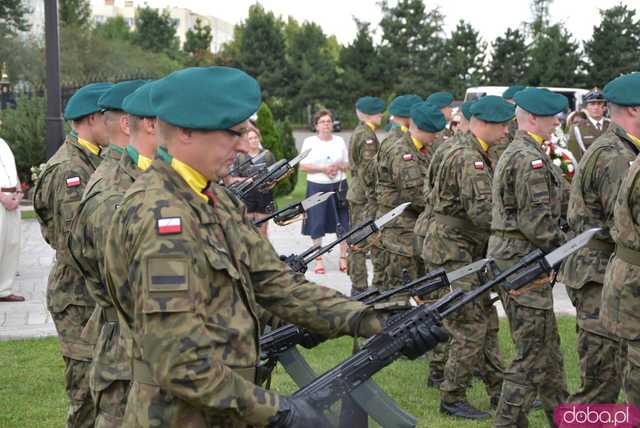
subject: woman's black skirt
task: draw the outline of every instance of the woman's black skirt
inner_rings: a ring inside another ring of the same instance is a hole
[[[320,238],[326,234],[331,233],[335,233],[339,236],[349,231],[349,216],[348,205],[346,200],[347,188],[347,180],[336,183],[322,184],[307,181],[306,198],[318,192],[335,192],[334,195],[324,202],[311,208],[306,214],[302,227],[302,234],[308,236],[314,239]]]

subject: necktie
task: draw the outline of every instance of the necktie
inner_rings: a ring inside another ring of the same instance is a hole
[[[599,122],[597,122],[596,125],[597,130],[600,131],[601,129],[601,123]]]

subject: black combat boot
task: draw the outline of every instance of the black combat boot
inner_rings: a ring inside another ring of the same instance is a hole
[[[446,403],[441,400],[440,407],[440,412],[452,416],[467,419],[475,420],[486,419],[491,416],[489,413],[481,411],[473,406],[465,400],[466,401],[460,401],[453,403]]]

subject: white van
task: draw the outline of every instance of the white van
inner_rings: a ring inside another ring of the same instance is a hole
[[[571,88],[566,88],[546,87],[551,91],[561,94],[567,97],[570,111],[575,111],[582,108],[583,100],[583,96],[590,91],[585,89]],[[476,87],[467,88],[464,100],[465,102],[467,101],[476,99],[486,95],[491,95],[502,96],[503,92],[509,87],[506,86],[480,86]]]

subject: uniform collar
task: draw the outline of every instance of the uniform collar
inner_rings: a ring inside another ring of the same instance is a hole
[[[638,149],[640,149],[640,138],[628,132],[626,132],[627,137],[631,140]]]
[[[478,137],[474,135],[474,136],[478,142],[484,152],[487,153],[489,148],[489,146],[485,141]]]
[[[72,134],[71,132],[72,137],[75,137],[75,140],[78,145],[96,156],[99,156],[101,152],[101,148],[97,145],[92,143],[87,140],[80,138],[75,130],[72,130]]]
[[[206,202],[210,199],[203,192],[207,189],[209,182],[206,177],[185,163],[177,159],[172,157],[170,161],[170,166],[186,183],[194,193]]]
[[[544,137],[529,131],[527,131],[527,134],[536,142],[541,145],[545,140]]]
[[[596,120],[587,114],[586,115],[587,117],[593,126],[597,128],[597,125],[600,124],[600,130],[602,130],[604,123],[604,118],[603,116],[600,120]]]
[[[416,149],[419,151],[424,147],[424,143],[419,140],[412,135],[411,136],[411,140],[413,143]]]
[[[365,122],[365,125],[369,127],[372,131],[375,131],[376,127],[373,123],[367,122]]]
[[[129,156],[140,170],[145,171],[151,166],[153,160],[139,153],[132,145],[128,145],[126,148],[127,153]]]

